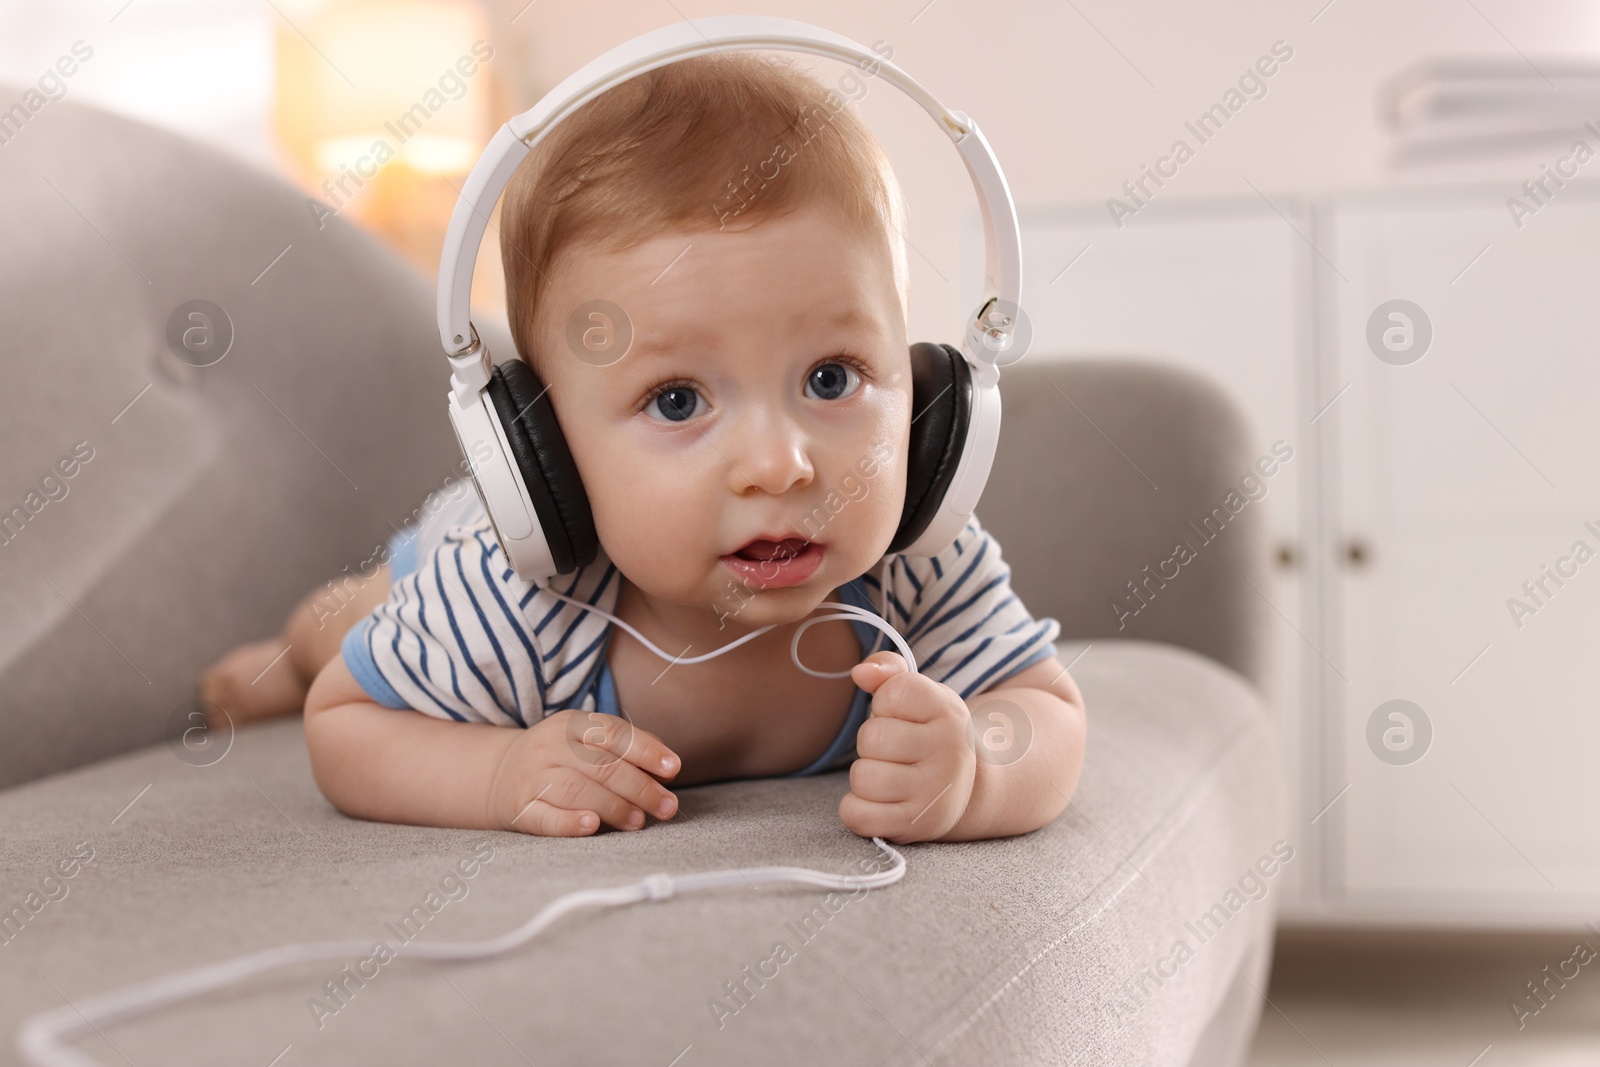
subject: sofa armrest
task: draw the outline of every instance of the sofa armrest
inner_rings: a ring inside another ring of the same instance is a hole
[[[1003,371],[1003,421],[998,453],[978,511],[1012,567],[1012,585],[1036,617],[1053,616],[1061,622],[1061,639],[1130,638],[1179,644],[1220,661],[1261,687],[1264,673],[1266,608],[1256,590],[1266,586],[1266,526],[1262,510],[1244,495],[1240,480],[1254,472],[1256,482],[1269,485],[1254,465],[1268,450],[1256,441],[1241,406],[1215,382],[1174,364],[1134,358],[1055,359],[1034,355]],[[1190,545],[1192,558],[1183,563],[1178,544]]]

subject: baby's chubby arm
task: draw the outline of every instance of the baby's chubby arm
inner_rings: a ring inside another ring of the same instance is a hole
[[[502,829],[488,817],[487,786],[516,736],[508,729],[480,723],[454,723],[384,707],[373,702],[349,671],[341,656],[334,656],[319,673],[307,694],[304,729],[314,777],[326,799],[348,815],[380,821],[468,829]]]
[[[1004,684],[963,701],[951,687],[909,671],[899,653],[882,650],[857,665],[851,674],[858,686],[873,694],[873,714],[857,733],[857,755],[850,772],[851,792],[840,802],[840,817],[853,832],[895,842],[976,840],[1025,833],[1049,824],[1064,810],[1076,788],[1082,764],[1087,724],[1083,699],[1074,681],[1055,657],[1047,658],[1007,678]],[[973,742],[992,725],[991,713],[1004,720],[1021,752],[987,752],[980,758]]]
[[[622,830],[643,827],[645,810],[664,818],[676,812],[676,798],[655,779],[674,777],[682,763],[657,737],[615,717],[569,709],[557,711],[527,728],[449,721],[374,703],[338,655],[318,674],[307,696],[304,727],[314,778],[328,800],[347,815],[379,821],[467,829],[513,830],[547,836],[580,836],[595,832],[601,820]]]

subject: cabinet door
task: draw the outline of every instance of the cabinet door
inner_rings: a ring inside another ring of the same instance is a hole
[[[1326,692],[1337,728],[1328,755],[1349,792],[1330,814],[1342,840],[1336,875],[1350,909],[1491,919],[1592,918],[1600,904],[1600,822],[1595,817],[1600,725],[1596,695],[1600,639],[1600,374],[1594,322],[1600,199],[1572,184],[1518,228],[1505,203],[1512,187],[1344,200],[1329,213],[1319,290],[1330,312],[1327,339],[1345,391],[1326,417],[1338,438],[1339,533],[1362,548],[1354,562],[1346,552],[1327,607],[1335,633]],[[1420,716],[1390,705],[1368,737],[1373,714],[1398,699],[1421,708]],[[1401,307],[1373,313],[1392,300],[1410,300],[1422,313]]]
[[[1310,229],[1306,210],[1284,201],[1276,209],[1256,199],[1250,202],[1151,203],[1117,229],[1101,205],[1020,211],[1025,262],[1022,305],[1034,331],[1029,360],[1077,356],[1154,358],[1192,367],[1232,394],[1248,416],[1263,454],[1280,438],[1292,445],[1295,455],[1271,480],[1269,494],[1259,502],[1268,511],[1269,551],[1286,553],[1287,562],[1274,565],[1260,594],[1271,602],[1266,700],[1279,716],[1291,789],[1291,820],[1306,832],[1295,835],[1296,846],[1309,845],[1316,830],[1307,826],[1320,786],[1300,796],[1302,715],[1310,694],[1302,657],[1312,654],[1304,639],[1302,508],[1308,504],[1314,458],[1307,431],[1309,390],[1298,369],[1309,360],[1310,247],[1300,235]],[[982,260],[981,230],[969,226],[967,291],[977,291]],[[1316,849],[1304,847],[1285,887],[1292,893],[1316,871]]]

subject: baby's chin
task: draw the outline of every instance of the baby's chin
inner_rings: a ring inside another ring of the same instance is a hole
[[[818,576],[811,580],[787,587],[764,588],[754,581],[747,586],[737,581],[712,588],[711,611],[716,618],[751,629],[770,624],[782,624],[796,622],[812,614],[823,601],[838,600],[838,584],[825,577]]]
[[[797,622],[815,613],[824,601],[841,601],[840,586],[844,584],[819,575],[808,581],[784,587],[764,588],[757,583],[731,580],[725,569],[718,567],[708,578],[703,587],[691,590],[677,589],[664,593],[652,593],[647,586],[632,583],[660,608],[667,606],[684,610],[705,612],[707,620],[723,632],[738,636],[765,626],[780,626]]]

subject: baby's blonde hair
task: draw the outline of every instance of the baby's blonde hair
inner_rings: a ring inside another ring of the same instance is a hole
[[[501,231],[509,323],[519,353],[540,370],[536,323],[551,268],[562,251],[582,242],[620,252],[669,230],[748,227],[818,202],[831,206],[889,249],[903,320],[908,316],[909,287],[904,238],[906,205],[883,148],[840,94],[824,89],[780,53],[727,52],[679,61],[635,77],[587,102],[563,121],[519,164],[505,191]],[[839,82],[865,92],[866,79],[851,70]]]

